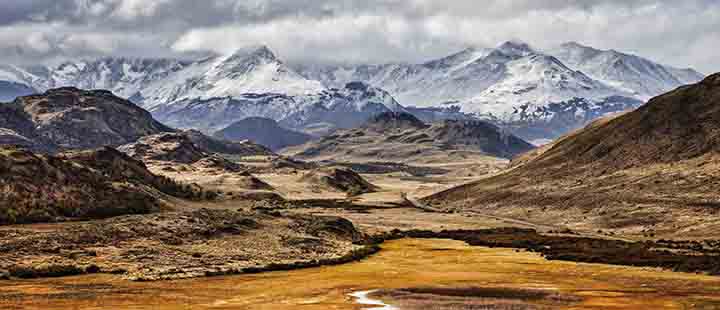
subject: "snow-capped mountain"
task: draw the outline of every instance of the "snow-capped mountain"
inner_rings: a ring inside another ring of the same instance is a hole
[[[250,93],[260,94],[269,93],[282,94],[290,96],[313,94],[326,89],[320,82],[306,79],[282,63],[269,48],[262,46],[256,48],[239,50],[228,56],[217,56],[195,62],[187,66],[183,70],[170,74],[167,78],[154,81],[143,88],[136,99],[148,108],[184,100],[204,100],[221,97],[238,97]]]
[[[614,50],[601,50],[579,44],[575,42],[569,42],[548,51],[567,65],[581,71],[593,78],[619,89],[627,92],[640,99],[646,99],[671,90],[680,85],[694,83],[702,79],[703,75],[692,69],[680,69],[661,65],[652,61],[633,55],[619,52]]]
[[[221,129],[233,122],[248,116],[268,117],[299,126],[306,125],[315,120],[328,122],[327,127],[332,128],[346,124],[354,124],[359,117],[363,121],[369,116],[365,113],[374,109],[383,112],[402,108],[393,98],[383,91],[369,87],[361,83],[350,83],[348,87],[355,88],[328,89],[319,82],[305,78],[284,64],[266,47],[242,49],[230,55],[217,55],[194,61],[162,59],[103,58],[90,61],[68,62],[56,67],[38,67],[29,69],[12,66],[0,66],[0,97],[9,100],[17,96],[64,86],[73,86],[86,89],[107,89],[122,97],[129,98],[137,104],[157,114],[158,118],[182,128],[195,128],[209,132],[213,130]],[[222,112],[225,106],[229,107],[226,115]]]
[[[341,87],[350,81],[362,81],[383,89],[392,94],[398,101],[407,106],[432,107],[471,97],[498,81],[502,78],[502,73],[494,63],[484,60],[493,51],[488,49],[469,48],[460,52],[441,59],[431,61],[421,64],[397,64],[344,66],[332,65],[328,66],[318,65],[297,65],[293,67],[304,76],[310,79],[317,80],[327,87]]]
[[[513,129],[522,137],[530,140],[554,138],[567,131],[581,126],[595,118],[607,113],[617,112],[619,108],[629,109],[641,105],[643,101],[682,85],[700,80],[703,75],[691,69],[681,69],[660,65],[644,58],[612,51],[600,51],[573,43],[564,44],[560,47],[547,52],[536,50],[524,42],[508,41],[493,49],[468,49],[444,58],[420,64],[400,64],[345,66],[295,66],[296,70],[305,76],[331,86],[354,80],[360,80],[386,90],[405,106],[431,107],[446,106],[459,106],[461,111],[485,119],[489,119]]]
[[[315,133],[323,133],[338,128],[351,128],[359,125],[375,114],[394,111],[403,111],[404,109],[394,98],[384,91],[360,82],[351,82],[341,89],[332,88],[313,94],[292,96],[272,93],[256,94],[243,94],[238,96],[203,99],[187,99],[168,104],[153,106],[149,108],[155,117],[162,122],[176,128],[199,128],[209,132],[220,130],[239,120],[251,117],[261,117],[273,119],[288,128],[297,128],[304,129],[322,127]]]
[[[34,67],[0,66],[0,100],[8,100],[16,96],[62,86],[72,86],[89,89],[107,89],[142,106],[170,125],[183,128],[195,128],[208,132],[219,129],[243,118],[254,116],[271,118],[293,129],[325,131],[339,127],[349,127],[362,121],[376,111],[413,111],[433,120],[473,117],[487,119],[512,130],[525,139],[551,139],[607,113],[637,107],[646,99],[684,84],[699,81],[703,75],[693,70],[664,66],[640,57],[613,51],[598,50],[575,43],[568,43],[548,51],[540,51],[523,42],[509,41],[491,49],[469,48],[449,56],[419,64],[319,65],[289,65],[280,60],[270,49],[264,46],[239,50],[229,55],[212,55],[194,60],[111,58],[66,63],[55,67]]]
[[[554,102],[561,102],[574,98],[599,99],[618,94],[617,90],[587,76],[580,72],[570,69],[557,59],[553,57],[540,54],[531,54],[504,63],[504,78],[467,101],[464,105],[465,111],[496,118],[506,121],[513,121],[522,120],[522,114],[517,113],[518,107],[524,106],[525,108],[534,110]]]

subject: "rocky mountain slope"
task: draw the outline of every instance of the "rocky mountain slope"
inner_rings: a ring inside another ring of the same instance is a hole
[[[447,156],[482,155],[509,158],[533,149],[532,145],[514,136],[487,122],[476,120],[447,120],[432,124],[426,124],[410,114],[389,112],[377,115],[361,127],[337,132],[301,146],[286,149],[285,154],[308,160],[322,160],[327,159],[355,161],[398,161],[403,162],[424,157],[429,159],[439,154]]]
[[[218,138],[235,141],[240,141],[249,140],[267,147],[273,150],[278,150],[290,146],[303,144],[314,137],[307,134],[287,129],[280,127],[276,121],[267,118],[251,117],[236,122],[225,128],[219,131],[215,132],[214,136]]]
[[[327,187],[331,189],[347,193],[352,196],[378,191],[378,187],[372,184],[360,175],[352,170],[347,168],[335,167],[324,167],[322,168],[315,169],[303,175],[300,180],[303,182],[307,182],[315,185]]]
[[[681,69],[662,65],[637,56],[613,50],[601,50],[579,44],[575,42],[569,42],[552,49],[548,53],[555,56],[567,65],[581,71],[594,79],[628,92],[640,99],[645,100],[657,95],[671,90],[681,85],[695,83],[703,79],[704,75],[692,69]]]
[[[717,229],[720,225],[716,215],[720,204],[715,189],[720,180],[718,151],[720,144],[718,123],[720,116],[720,73],[706,78],[700,83],[683,87],[652,99],[644,106],[635,111],[599,120],[544,147],[519,158],[513,169],[505,173],[435,195],[429,201],[451,208],[477,208],[489,213],[581,228],[616,230],[625,234],[684,236],[702,236],[704,231]]]
[[[47,91],[43,94],[20,97],[11,103],[1,104],[0,109],[4,110],[0,115],[0,128],[5,128],[6,138],[4,143],[26,146],[36,150],[83,149],[97,148],[103,146],[117,146],[134,141],[144,136],[164,132],[170,132],[174,130],[154,120],[150,113],[130,102],[115,96],[107,91],[86,91],[75,88],[60,88]]]
[[[246,94],[239,97],[228,97],[203,100],[186,100],[167,105],[151,107],[150,110],[157,119],[171,126],[178,128],[197,128],[207,132],[213,132],[223,129],[240,120],[250,117],[260,117],[274,119],[286,128],[303,129],[313,127],[321,127],[326,129],[315,132],[328,132],[336,128],[350,128],[360,125],[371,116],[384,112],[401,110],[403,108],[391,96],[381,89],[374,88],[362,83],[350,83],[341,89],[329,89],[316,94],[297,96],[290,96],[278,94]]]

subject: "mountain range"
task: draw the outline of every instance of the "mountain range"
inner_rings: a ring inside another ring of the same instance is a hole
[[[649,98],[682,85],[699,81],[704,75],[694,70],[664,66],[641,57],[611,50],[600,50],[572,42],[542,52],[522,42],[508,41],[495,48],[469,48],[453,55],[419,64],[326,65],[287,64],[266,46],[241,49],[230,55],[214,55],[194,60],[164,59],[103,58],[87,61],[72,61],[53,67],[22,67],[10,65],[0,66],[0,101],[65,85],[88,89],[106,89],[147,109],[159,120],[173,127],[198,129],[207,133],[218,131],[237,121],[249,117],[262,117],[276,120],[284,127],[322,134],[336,129],[358,126],[371,116],[385,112],[409,112],[427,115],[430,108],[438,118],[457,118],[458,114],[468,117],[489,120],[528,140],[553,139],[600,116],[637,107]],[[457,107],[454,113],[437,112]]]

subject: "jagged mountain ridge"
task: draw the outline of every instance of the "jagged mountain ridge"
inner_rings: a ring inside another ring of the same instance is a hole
[[[280,121],[283,125],[298,129],[311,125],[328,127],[325,131],[356,124],[372,114],[403,109],[392,97],[382,90],[360,83],[348,83],[339,88],[325,88],[320,82],[304,78],[282,62],[266,46],[239,50],[230,55],[217,55],[194,61],[159,59],[105,58],[87,62],[66,63],[56,68],[33,68],[25,69],[13,66],[0,67],[0,78],[36,91],[67,85],[89,89],[106,89],[127,98],[153,113],[155,117],[174,127],[199,129],[209,133],[223,128],[236,121],[249,117],[265,117]],[[7,98],[19,91],[8,92]]]
[[[509,41],[493,49],[470,48],[449,56],[419,64],[354,65],[350,66],[318,65],[289,65],[283,62],[267,47],[243,49],[229,55],[216,55],[193,61],[162,59],[103,58],[95,61],[70,62],[55,68],[21,68],[10,66],[0,67],[0,80],[7,80],[5,96],[66,85],[108,89],[148,109],[159,118],[178,127],[200,129],[206,132],[215,131],[243,118],[256,116],[270,118],[294,129],[325,127],[321,132],[327,132],[346,123],[346,113],[353,120],[367,117],[367,111],[337,107],[335,103],[320,102],[345,96],[347,104],[372,101],[385,106],[376,112],[396,111],[399,105],[425,107],[459,107],[461,112],[492,121],[530,140],[555,138],[566,131],[580,127],[596,117],[615,112],[620,108],[635,108],[649,97],[699,79],[702,75],[691,69],[679,69],[661,65],[639,57],[612,51],[604,51],[569,43],[543,53],[522,42]],[[355,96],[340,94],[348,83],[361,81],[378,90]],[[227,112],[229,104],[231,113],[216,126],[220,113]],[[372,94],[380,94],[377,98],[366,100]],[[456,117],[455,113],[444,118]]]
[[[357,126],[373,115],[384,112],[403,110],[402,106],[383,90],[371,87],[362,83],[350,83],[341,89],[329,89],[316,94],[300,96],[291,96],[271,93],[265,94],[246,94],[235,97],[213,98],[205,100],[186,100],[167,105],[161,105],[149,109],[160,121],[177,128],[197,128],[214,132],[225,128],[237,121],[250,117],[262,117],[277,120],[283,127],[300,129],[310,126],[325,124],[329,127],[325,132],[338,128],[349,128]]]
[[[548,53],[553,55],[569,66],[581,71],[597,80],[626,91],[640,99],[645,100],[673,89],[681,85],[695,83],[702,79],[703,75],[692,69],[682,69],[661,65],[652,61],[633,55],[612,50],[600,50],[574,42],[569,42],[552,49]]]
[[[640,57],[613,51],[603,51],[581,46],[587,55],[572,57],[573,52],[568,50],[581,45],[568,43],[546,52],[537,50],[523,42],[508,41],[493,49],[469,49],[442,59],[421,64],[403,64],[340,66],[295,66],[300,73],[310,78],[320,80],[326,85],[334,85],[350,80],[360,80],[384,89],[406,106],[458,106],[461,111],[509,128],[528,140],[555,138],[570,130],[578,128],[598,117],[621,110],[636,108],[649,98],[688,83],[696,82],[704,76],[693,69],[680,69],[661,65]],[[612,53],[617,61],[593,61],[594,56]],[[618,67],[618,63],[633,63]]]

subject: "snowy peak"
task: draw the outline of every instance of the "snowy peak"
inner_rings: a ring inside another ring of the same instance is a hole
[[[272,51],[267,46],[262,46],[258,47],[242,49],[236,51],[220,61],[218,67],[223,71],[238,75],[247,73],[259,66],[272,63],[279,64],[281,63]]]
[[[521,116],[517,112],[519,107],[536,109],[553,103],[562,102],[576,98],[600,99],[615,94],[622,94],[608,86],[568,67],[555,57],[541,54],[534,54],[506,63],[506,78],[494,84],[474,98],[465,106],[465,110],[505,121],[519,121]]]
[[[272,61],[279,61],[275,54],[269,47],[264,45],[250,47],[238,49],[229,56],[227,60],[238,59],[252,58],[259,59],[264,59]]]
[[[600,50],[574,42],[567,42],[547,52],[553,55],[569,66],[582,71],[591,77],[628,93],[633,93],[637,98],[645,99],[665,92],[684,84],[696,82],[703,78],[702,74],[692,70],[684,70],[662,65],[652,61],[635,55],[624,53],[614,50]]]
[[[503,43],[496,48],[495,50],[504,54],[508,56],[515,57],[524,57],[536,53],[536,51],[528,44],[524,42],[516,40],[512,40]]]
[[[490,49],[478,48],[474,47],[470,47],[459,52],[443,58],[427,62],[423,64],[426,67],[432,69],[448,69],[467,66],[473,62],[483,58],[487,56],[491,51]]]
[[[307,79],[296,72],[281,62],[269,48],[262,46],[255,48],[241,49],[228,56],[218,56],[192,63],[186,68],[172,74],[166,79],[152,83],[141,92],[142,104],[147,107],[173,103],[178,101],[196,99],[204,100],[212,98],[229,97],[239,97],[249,93],[261,94],[270,93],[289,95],[302,95],[316,93],[325,89],[320,82]]]

